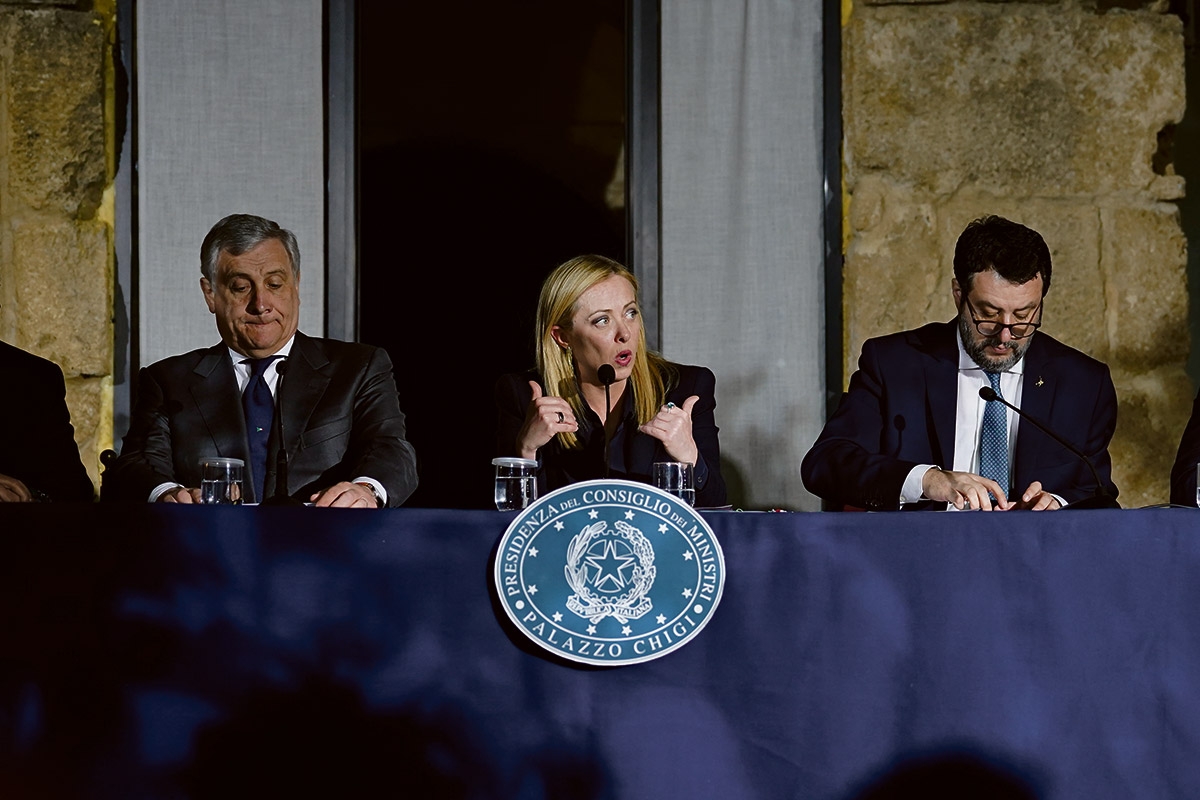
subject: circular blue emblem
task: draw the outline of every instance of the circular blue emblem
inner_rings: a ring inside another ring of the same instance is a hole
[[[495,561],[494,577],[497,593],[509,618],[533,643],[565,659],[595,665],[631,664],[656,659],[686,644],[707,624],[721,598],[725,574],[722,550],[707,522],[684,501],[650,485],[619,480],[594,480],[570,485],[540,498],[518,515],[503,535]]]

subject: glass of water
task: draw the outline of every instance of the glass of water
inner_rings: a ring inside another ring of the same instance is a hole
[[[217,457],[210,457],[201,460],[201,502],[205,504],[226,504],[241,505],[242,495],[244,467],[244,461],[240,459]]]
[[[694,465],[684,462],[655,462],[652,468],[652,481],[656,487],[678,497],[687,502],[691,506],[695,506]]]
[[[503,457],[492,460],[495,470],[495,504],[498,511],[518,511],[524,509],[537,499],[537,460]]]

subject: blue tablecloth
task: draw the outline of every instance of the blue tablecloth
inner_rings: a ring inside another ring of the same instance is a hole
[[[418,796],[479,798],[868,798],[895,786],[988,785],[1010,793],[974,796],[1113,799],[1200,797],[1200,514],[1183,509],[990,514],[706,514],[725,551],[725,597],[708,627],[691,644],[654,662],[614,668],[585,667],[559,662],[514,631],[490,592],[490,558],[511,514],[409,509],[369,512],[276,508],[63,507],[0,507],[0,797],[41,797]]]

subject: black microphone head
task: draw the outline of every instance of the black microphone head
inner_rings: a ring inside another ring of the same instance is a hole
[[[279,359],[276,365],[276,374],[283,377],[286,373],[288,365],[288,360],[284,358],[285,359]]]
[[[979,396],[986,401],[994,401],[999,399],[999,397],[995,391],[991,386],[984,386],[979,391]]]
[[[597,375],[602,384],[606,386],[611,385],[616,379],[615,370],[611,364],[602,364],[597,371]]]

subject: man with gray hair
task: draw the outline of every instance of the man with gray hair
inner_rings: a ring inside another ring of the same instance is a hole
[[[140,371],[131,423],[120,454],[103,476],[102,500],[198,503],[201,462],[206,457],[234,457],[247,462],[244,499],[248,502],[287,498],[320,506],[357,507],[400,506],[417,487],[415,453],[407,441],[390,359],[384,350],[364,345],[310,337],[298,331],[300,256],[295,235],[268,219],[239,213],[222,219],[208,233],[201,247],[201,290],[223,341],[218,345],[160,361]]]

